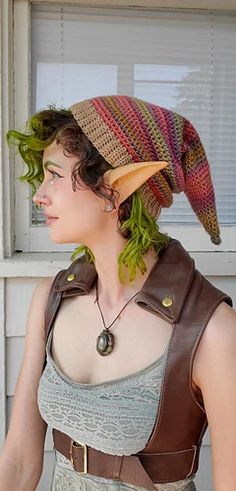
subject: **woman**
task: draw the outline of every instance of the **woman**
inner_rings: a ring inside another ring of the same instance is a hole
[[[10,426],[0,461],[1,481],[0,490],[34,491],[42,473],[44,438],[47,424],[53,428],[56,461],[52,486],[53,491],[102,490],[195,490],[193,479],[197,469],[200,444],[208,420],[212,444],[214,491],[236,491],[236,474],[233,455],[236,438],[236,366],[234,349],[236,342],[236,314],[227,295],[211,286],[195,269],[192,260],[179,243],[160,233],[155,221],[162,206],[171,206],[173,193],[184,190],[195,212],[214,243],[220,243],[219,231],[209,167],[200,139],[189,121],[173,112],[128,96],[111,96],[95,98],[75,104],[68,111],[51,108],[32,116],[26,133],[9,131],[8,140],[17,142],[21,155],[28,166],[28,171],[22,179],[31,184],[35,192],[34,203],[43,209],[52,240],[57,243],[81,243],[74,256],[84,252],[66,271],[59,272],[56,278],[41,281],[34,292],[28,318],[24,359],[17,383]]]

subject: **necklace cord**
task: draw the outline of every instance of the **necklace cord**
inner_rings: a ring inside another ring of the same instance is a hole
[[[112,325],[113,325],[125,308],[139,292],[139,291],[134,294],[122,308],[121,310],[109,326],[106,326],[105,323],[103,314],[99,303],[98,292],[98,288],[97,283],[99,282],[96,282],[96,298],[94,303],[97,303],[98,308],[101,316],[104,328],[108,331]]]

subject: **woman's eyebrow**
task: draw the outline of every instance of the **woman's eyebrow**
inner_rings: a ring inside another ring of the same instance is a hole
[[[48,166],[51,165],[58,167],[62,169],[62,166],[55,162],[51,161],[47,161],[43,163],[43,168],[46,169],[47,169]]]

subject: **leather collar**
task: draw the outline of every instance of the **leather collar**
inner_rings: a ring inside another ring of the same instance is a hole
[[[179,318],[194,277],[195,265],[194,261],[177,239],[170,239],[168,246],[162,252],[153,267],[149,275],[135,299],[137,305],[159,316],[171,324],[177,322]],[[85,295],[89,293],[97,277],[97,273],[94,265],[86,260],[85,256],[81,256],[71,264],[69,268],[63,271],[55,285],[55,291],[62,292],[62,297],[67,297],[77,295]]]

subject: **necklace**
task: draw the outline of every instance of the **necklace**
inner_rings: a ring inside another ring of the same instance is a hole
[[[96,349],[100,355],[105,356],[110,354],[113,350],[115,342],[115,340],[114,336],[109,330],[118,318],[124,309],[139,292],[137,292],[131,297],[118,314],[109,326],[106,326],[105,323],[103,314],[101,308],[99,304],[98,294],[97,281],[96,284],[96,298],[94,302],[95,304],[96,302],[101,316],[104,328],[97,338],[96,347]]]

